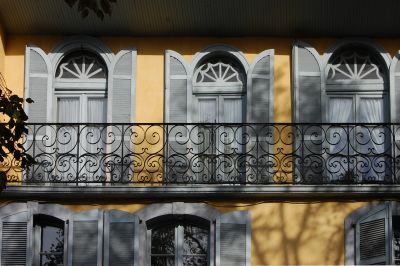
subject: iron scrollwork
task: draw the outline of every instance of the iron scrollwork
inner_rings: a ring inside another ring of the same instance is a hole
[[[288,124],[281,123],[269,124],[202,124],[27,124],[30,133],[24,138],[24,151],[35,159],[35,164],[25,169],[21,169],[18,161],[11,157],[1,165],[2,170],[7,172],[7,183],[42,184],[63,184],[79,186],[102,185],[131,185],[205,184],[258,185],[281,184],[331,184],[398,183],[400,156],[400,125],[394,124]]]

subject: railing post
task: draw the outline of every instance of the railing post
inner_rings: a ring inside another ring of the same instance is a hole
[[[300,184],[302,180],[304,182],[305,171],[304,160],[304,155],[305,157],[304,150],[304,139],[305,135],[304,130],[304,126],[301,126],[301,158],[301,162],[300,166],[301,168],[299,172],[300,172]],[[295,173],[296,169],[295,168],[293,172],[292,170],[292,174],[294,174],[294,179],[295,177]],[[291,181],[294,183],[295,180]],[[321,144],[322,146],[322,143]]]
[[[256,182],[257,184],[260,177],[259,172],[259,135],[259,131],[257,127],[257,125],[255,125],[256,139]],[[269,152],[269,147],[267,148],[268,152]],[[245,179],[246,180],[247,180],[246,176]],[[268,154],[268,156],[267,159],[269,156]],[[273,177],[272,178],[273,180]]]
[[[347,137],[347,170],[345,174],[345,175],[349,175],[347,176],[350,177],[352,176],[349,171],[350,171],[350,135],[349,137],[350,133],[349,129],[350,125],[348,123],[347,126],[347,135],[346,133]],[[355,160],[357,161],[357,159]],[[357,162],[356,163],[357,166]],[[346,176],[344,177],[346,178]]]
[[[395,138],[396,131],[395,124],[393,124],[392,126],[391,124],[391,129],[392,141],[391,145],[392,151],[391,150],[392,164],[392,183],[397,183],[396,163],[396,136]]]
[[[79,186],[79,167],[80,151],[79,147],[80,145],[80,135],[81,127],[78,123],[77,140],[77,144],[76,142],[77,148],[77,163],[76,172],[77,170],[76,175],[76,186]]]
[[[164,147],[164,164],[165,170],[163,171],[165,176],[163,177],[162,182],[163,186],[165,186],[167,182],[167,178],[169,177],[169,167],[168,163],[169,155],[169,128],[167,123],[166,125],[164,125],[165,134],[165,138],[163,146]]]
[[[36,129],[36,125],[33,125],[32,143],[33,152],[32,155],[34,160],[36,160],[36,133],[37,135]],[[33,175],[35,168],[35,163],[33,163],[32,166],[32,175]],[[25,174],[29,175],[29,170],[28,173]],[[28,177],[29,176],[25,177],[28,178]],[[27,144],[29,144],[28,142]]]
[[[124,155],[124,126],[122,123],[121,128],[121,157],[120,168],[121,166],[120,175],[120,183],[123,183],[124,175],[123,173],[124,169],[124,163],[123,165]]]

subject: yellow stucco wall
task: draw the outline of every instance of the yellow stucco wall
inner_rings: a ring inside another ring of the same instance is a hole
[[[225,212],[240,209],[250,210],[252,218],[252,265],[340,264],[344,264],[344,219],[350,212],[367,203],[363,202],[303,202],[299,201],[287,202],[236,202],[231,203],[221,202],[209,202],[209,204]],[[211,44],[222,43],[235,46],[241,50],[250,62],[260,52],[267,49],[275,49],[275,122],[291,122],[291,54],[293,39],[277,38],[252,38],[248,37],[238,38],[127,38],[108,37],[100,39],[115,52],[125,47],[136,47],[138,51],[137,65],[136,104],[136,122],[163,122],[164,64],[164,53],[165,49],[172,49],[182,54],[189,61],[197,51]],[[25,44],[31,43],[40,47],[48,53],[63,37],[55,36],[10,36],[4,41],[4,34],[0,34],[0,69],[4,74],[8,85],[16,94],[23,95],[24,77],[24,58]],[[78,210],[98,207],[119,209],[134,212],[148,203],[125,202],[120,204],[67,205],[71,209]],[[303,39],[318,50],[321,55],[336,40],[325,39]],[[383,39],[376,42],[381,45],[393,56],[400,48],[400,39]],[[5,42],[5,56],[1,48]]]
[[[292,40],[288,39],[244,38],[99,38],[116,53],[121,49],[125,47],[136,47],[138,51],[137,64],[136,117],[135,121],[140,122],[163,122],[163,116],[164,70],[164,53],[166,49],[172,49],[182,54],[189,61],[197,51],[211,44],[222,43],[232,45],[243,51],[248,60],[251,61],[259,53],[267,49],[275,49],[275,121],[288,122],[291,120],[291,107],[287,99],[291,99],[290,83],[291,85],[290,62],[291,46]],[[30,43],[35,44],[46,52],[50,51],[62,37],[46,36],[11,36],[7,38],[6,55],[6,66],[5,75],[10,88],[19,95],[23,95],[24,73],[24,58],[25,44]]]
[[[0,73],[4,73],[5,67],[5,51],[6,39],[6,35],[3,27],[0,22]]]
[[[203,48],[211,44],[222,43],[237,47],[244,53],[248,60],[252,61],[257,54],[266,49],[275,49],[275,81],[274,85],[275,99],[275,122],[291,122],[291,106],[290,101],[292,93],[291,89],[291,52],[294,39],[286,38],[253,38],[249,37],[237,38],[142,38],[116,37],[102,37],[101,40],[116,53],[121,49],[127,47],[136,47],[138,51],[137,65],[136,122],[163,122],[164,67],[164,51],[169,48],[182,54],[187,60],[191,60],[194,54]],[[48,52],[64,37],[60,36],[8,36],[6,42],[4,72],[5,77],[10,88],[19,95],[23,95],[24,73],[24,58],[25,44],[30,43],[34,44]],[[336,40],[324,38],[322,39],[303,39],[318,50],[321,55]],[[375,41],[382,46],[393,56],[400,48],[400,39],[380,39]],[[0,44],[0,71],[2,68],[2,48]],[[4,35],[0,35],[3,41]]]
[[[251,254],[251,266],[275,265],[344,265],[344,220],[354,210],[369,203],[365,201],[353,202],[354,201],[342,202],[328,201],[318,202],[297,200],[293,201],[270,202],[266,201],[207,201],[206,203],[222,212],[228,212],[238,210],[250,210],[252,231]],[[75,211],[81,211],[95,208],[116,209],[131,212],[135,212],[150,203],[132,202],[101,204],[95,203],[91,204],[79,202],[75,204],[68,203],[64,206]]]

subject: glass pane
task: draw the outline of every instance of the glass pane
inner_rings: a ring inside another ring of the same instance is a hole
[[[394,261],[395,265],[400,265],[400,216],[394,216],[392,217],[393,231],[393,251]]]
[[[93,123],[105,123],[106,121],[106,114],[107,98],[89,98],[88,101],[88,121],[86,122]]]
[[[45,253],[54,252],[63,252],[64,240],[64,230],[61,228],[59,228],[51,226],[43,226],[42,229],[42,243],[41,252],[47,252]]]
[[[175,257],[173,256],[152,256],[151,259],[151,266],[175,266]]]
[[[58,151],[58,155],[56,163],[55,162],[57,180],[72,181],[76,175],[76,171],[75,167],[77,160],[78,135],[79,129],[77,126],[61,126],[63,125],[57,127],[56,137],[56,143]],[[64,97],[58,98],[57,105],[58,108],[57,113],[59,123],[75,123],[80,122],[80,98],[76,97]]]
[[[198,255],[201,254],[205,255],[208,254],[209,231],[206,229],[191,225],[185,225],[184,228],[184,253],[185,255],[190,254],[194,254]]]
[[[39,224],[35,226],[40,226],[41,235],[40,248],[40,266],[54,266],[63,265],[64,239],[64,231],[62,223],[58,223],[47,221],[41,221],[45,224]]]
[[[58,98],[58,122],[61,123],[75,123],[80,122],[80,103],[79,98],[68,97],[64,97],[62,98]]]
[[[169,254],[174,255],[175,253],[175,226],[173,225],[168,225],[160,228],[156,228],[152,230],[151,239],[151,254],[154,255]]]
[[[196,255],[198,256],[192,255],[184,255],[183,260],[183,265],[186,266],[206,266],[208,265],[207,256],[205,255]]]
[[[354,110],[353,103],[353,98],[336,97],[336,98],[333,97],[329,99],[329,122],[332,123],[351,123],[355,122],[353,111]]]
[[[62,253],[61,255],[49,254],[45,254],[47,255],[41,255],[41,260],[40,265],[43,266],[62,266],[63,264],[63,257]]]
[[[59,65],[56,71],[56,77],[61,79],[65,78],[69,78],[80,79],[85,80],[93,78],[106,78],[106,72],[101,60],[94,55],[86,52],[76,52],[78,53],[73,53],[63,59]]]
[[[361,98],[359,105],[360,105],[360,121],[357,122],[364,123],[382,123],[387,122],[387,118],[385,117],[384,106],[384,99],[382,98]]]

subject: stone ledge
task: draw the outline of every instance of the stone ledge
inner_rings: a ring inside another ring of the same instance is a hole
[[[175,199],[179,198],[186,199],[222,199],[231,198],[254,199],[290,199],[301,198],[318,199],[341,198],[345,199],[364,198],[400,198],[400,185],[269,185],[259,186],[254,185],[232,186],[227,185],[211,186],[196,186],[192,185],[172,186],[122,186],[96,187],[46,186],[9,186],[0,193],[2,199],[111,199]]]

